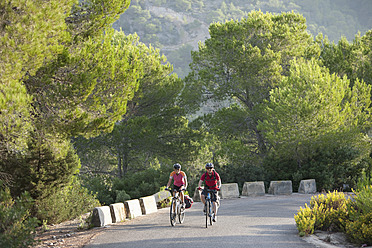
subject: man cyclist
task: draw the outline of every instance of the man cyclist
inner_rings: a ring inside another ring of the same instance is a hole
[[[213,221],[216,222],[217,220],[217,213],[219,202],[218,190],[220,189],[221,185],[221,180],[219,174],[214,170],[214,166],[212,163],[208,163],[205,165],[206,171],[201,177],[198,186],[199,191],[201,188],[202,183],[205,182],[205,186],[201,194],[201,200],[205,205],[205,197],[207,193],[206,189],[216,190],[216,193],[212,192],[211,193],[211,200],[213,204],[213,208],[214,214]]]
[[[169,180],[167,184],[167,189],[169,188],[172,182],[172,180],[174,180],[173,185],[173,197],[175,193],[175,191],[179,191],[182,205],[183,208],[185,208],[184,198],[184,194],[182,190],[186,190],[188,184],[187,179],[185,172],[181,171],[181,165],[178,163],[177,163],[173,165],[174,171],[170,173],[170,174]]]

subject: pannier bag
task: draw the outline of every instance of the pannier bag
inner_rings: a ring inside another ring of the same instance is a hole
[[[185,207],[186,209],[191,208],[192,204],[194,203],[193,199],[189,196],[188,195],[184,195]]]

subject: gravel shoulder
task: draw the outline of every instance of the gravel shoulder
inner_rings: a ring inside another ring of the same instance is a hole
[[[39,241],[38,244],[33,247],[40,248],[52,247],[61,248],[71,247],[78,248],[82,248],[88,243],[97,235],[103,232],[104,228],[99,228],[84,229],[79,227],[84,223],[86,218],[88,218],[89,214],[86,214],[74,220],[66,221],[59,224],[53,225],[47,225],[47,230],[43,231],[42,227],[37,228],[36,233],[35,239]]]

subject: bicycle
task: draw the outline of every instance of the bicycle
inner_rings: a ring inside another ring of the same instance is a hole
[[[212,224],[213,226],[213,219],[215,212],[214,214],[213,207],[213,203],[211,199],[211,192],[212,192],[216,194],[217,190],[206,189],[206,190],[205,202],[204,207],[206,219],[206,228],[208,228],[208,219],[211,226]],[[201,190],[200,188],[199,190]]]
[[[181,199],[179,195],[179,192],[181,191],[176,191],[175,189],[174,193],[175,192],[174,196],[172,198],[170,208],[170,221],[172,226],[175,226],[177,222],[177,217],[180,224],[181,224],[184,222],[185,216],[185,209],[183,208],[182,207]],[[164,189],[170,192],[172,195],[172,190],[170,189]]]

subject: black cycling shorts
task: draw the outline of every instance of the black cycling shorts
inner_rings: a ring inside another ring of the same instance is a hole
[[[216,191],[214,192],[210,192],[211,196],[211,200],[212,202],[216,202],[218,199],[218,192]],[[205,196],[207,195],[207,192],[205,188],[204,188],[201,194]]]
[[[173,191],[175,191],[179,192],[181,187],[185,185],[179,186],[173,185]]]

